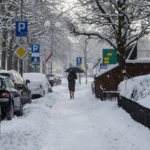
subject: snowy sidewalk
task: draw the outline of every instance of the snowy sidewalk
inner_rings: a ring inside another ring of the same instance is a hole
[[[11,121],[2,120],[2,130],[0,134],[0,150],[6,150],[10,149],[21,150],[111,150],[149,150],[150,137],[150,133],[149,129],[134,121],[125,111],[118,107],[116,102],[103,102],[95,98],[91,91],[91,86],[89,83],[88,85],[82,84],[83,85],[76,84],[75,100],[70,100],[67,84],[64,83],[60,86],[53,87],[53,93],[48,94],[44,97],[39,99],[35,99],[31,105],[27,104],[24,108],[24,116],[20,117],[16,117]]]

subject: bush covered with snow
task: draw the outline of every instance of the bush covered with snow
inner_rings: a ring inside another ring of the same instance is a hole
[[[121,82],[118,87],[118,90],[120,94],[121,95],[134,100],[137,101],[142,99],[148,96],[149,94],[150,96],[150,75],[143,75],[145,76],[140,76],[132,78],[128,80]]]

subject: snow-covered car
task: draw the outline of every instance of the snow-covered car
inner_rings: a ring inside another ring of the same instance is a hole
[[[39,97],[41,97],[42,95],[42,97],[49,92],[52,92],[52,89],[50,84],[48,80],[47,79],[46,75],[41,73],[24,73],[23,76],[24,79],[29,80],[30,80],[30,84],[29,82],[28,86],[31,90],[32,98]]]
[[[27,84],[31,81],[28,80],[24,81],[20,74],[16,71],[14,70],[6,71],[8,70],[0,70],[0,75],[2,76],[6,76],[10,78],[13,82],[16,88],[20,93],[22,97],[23,101],[23,104],[27,103],[31,103],[32,101],[31,94],[31,90],[29,89]]]
[[[48,80],[51,85],[52,86],[56,85],[60,85],[61,83],[62,82],[60,77],[56,75],[46,75]]]
[[[9,77],[1,76],[0,77],[0,105],[3,117],[5,115],[7,119],[7,120],[11,120],[13,118],[14,114],[15,111],[16,115],[21,116],[23,115],[23,102],[22,97],[19,91],[15,89],[15,86],[11,79]]]

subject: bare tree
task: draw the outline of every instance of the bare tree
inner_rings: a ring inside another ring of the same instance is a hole
[[[134,42],[136,41],[146,33],[147,30],[149,34],[148,29],[150,25],[149,19],[148,18],[150,14],[150,10],[149,12],[150,6],[148,0],[93,0],[79,0],[79,3],[77,3],[78,9],[80,10],[76,15],[78,20],[71,19],[70,23],[68,23],[68,27],[70,31],[76,35],[85,35],[91,37],[96,37],[99,39],[103,39],[105,40],[116,50],[117,54],[117,58],[120,68],[122,76],[122,80],[125,80],[128,76],[126,70],[125,56],[124,53],[127,48]],[[87,24],[90,29],[85,31],[81,29],[82,25],[83,24]],[[144,21],[144,26],[142,29],[141,26],[141,21]],[[77,20],[78,22],[82,23],[77,25]]]
[[[99,48],[99,44],[96,40],[92,39],[87,38],[89,37],[84,36],[80,36],[79,39],[78,37],[75,44],[74,42],[75,46],[74,50],[77,54],[78,53],[79,56],[83,57],[84,63],[84,67],[86,67],[86,64],[91,62],[92,61],[93,61],[99,57],[101,57],[101,54]]]
[[[56,1],[50,0],[24,0],[23,7],[23,21],[28,21],[28,35],[30,38],[29,43],[25,45],[29,50],[32,43],[33,44],[37,43],[41,45],[41,52],[45,54],[47,52],[50,50],[51,44],[50,40],[51,32],[47,32],[47,31],[44,27],[44,23],[47,19],[48,20],[55,22],[64,20],[65,21],[60,14],[62,13],[60,12],[59,12],[57,7],[61,5],[62,0],[54,0]],[[0,7],[1,7],[0,11],[2,12],[0,18],[0,38],[2,42],[2,68],[5,69],[5,64],[6,56],[10,57],[9,58],[8,65],[8,69],[10,69],[14,66],[15,69],[17,64],[16,59],[15,58],[14,65],[11,65],[12,63],[12,57],[13,53],[17,46],[14,36],[15,34],[15,23],[16,21],[20,21],[20,0],[6,0],[4,1],[0,0]],[[63,57],[63,52],[66,52],[66,48],[69,49],[70,42],[65,30],[54,30],[54,51],[55,55],[54,56],[58,59],[56,60],[62,62],[64,61]],[[32,61],[28,61],[28,69]],[[29,60],[29,57],[26,57],[25,60]]]

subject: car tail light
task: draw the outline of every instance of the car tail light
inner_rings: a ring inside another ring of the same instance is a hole
[[[2,98],[10,97],[9,96],[9,92],[3,92],[2,94]]]
[[[41,90],[42,89],[42,85],[40,85]]]
[[[56,78],[53,79],[56,80]]]
[[[17,83],[14,83],[16,87],[17,87]]]

